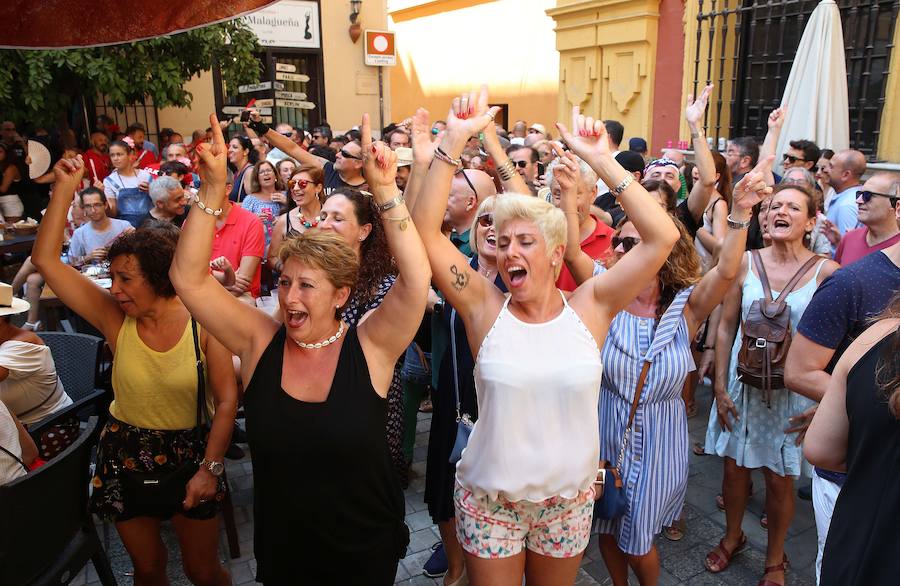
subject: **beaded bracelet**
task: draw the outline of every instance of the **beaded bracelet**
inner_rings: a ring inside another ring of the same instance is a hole
[[[206,206],[200,199],[199,194],[193,195],[194,202],[198,208],[207,214],[215,217],[219,217],[223,213],[223,209],[221,208],[214,210],[210,207]]]

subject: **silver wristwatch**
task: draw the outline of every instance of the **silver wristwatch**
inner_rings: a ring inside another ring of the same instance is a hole
[[[224,471],[224,463],[210,460],[205,458],[200,462],[200,466],[206,468],[213,476],[218,477],[222,475]]]

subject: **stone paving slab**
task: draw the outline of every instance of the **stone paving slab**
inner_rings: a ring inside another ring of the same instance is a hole
[[[656,540],[661,559],[660,585],[710,586],[756,584],[762,575],[767,534],[758,522],[764,506],[765,484],[761,472],[753,473],[754,491],[742,524],[750,546],[734,558],[730,568],[716,576],[704,570],[703,559],[724,534],[725,514],[716,508],[715,495],[720,492],[723,469],[722,459],[710,456],[699,457],[691,454],[688,491],[685,505],[686,533],[681,541],[673,542],[661,537]],[[407,586],[442,586],[442,581],[424,577],[421,573],[423,565],[431,555],[431,546],[440,538],[436,526],[432,525],[424,500],[424,472],[430,415],[418,414],[416,448],[410,486],[405,495],[411,538],[407,556],[399,565],[395,583]],[[233,494],[236,521],[242,557],[226,561],[235,584],[254,584],[256,565],[252,551],[252,464],[248,454],[243,460],[227,462],[226,468]],[[791,561],[786,584],[802,586],[815,585],[816,530],[811,502],[798,499],[795,518],[789,530],[786,551]],[[585,554],[576,582],[577,586],[612,584],[593,535]],[[101,539],[105,539],[110,560],[120,584],[131,584],[129,559],[113,527],[100,527]],[[701,387],[698,391],[699,415],[689,421],[690,442],[703,441],[711,399],[709,388]],[[169,550],[168,569],[171,585],[189,585],[180,568],[180,556],[174,534],[168,524],[164,524],[164,538]],[[70,583],[74,586],[93,586],[99,584],[93,565],[89,565]],[[223,529],[220,549],[223,560],[227,559],[227,544]],[[630,584],[638,584],[633,575]]]

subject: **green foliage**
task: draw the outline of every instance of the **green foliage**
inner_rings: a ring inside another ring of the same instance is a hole
[[[66,50],[0,50],[0,110],[4,119],[10,118],[21,123],[53,125],[65,116],[73,101],[82,94],[89,96],[104,94],[109,104],[118,107],[141,100],[145,95],[151,96],[157,107],[190,105],[193,96],[182,87],[190,78],[219,64],[227,87],[259,82],[260,64],[253,52],[258,48],[256,35],[238,19],[174,35],[114,46]]]

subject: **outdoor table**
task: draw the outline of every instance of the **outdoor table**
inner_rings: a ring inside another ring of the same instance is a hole
[[[35,234],[26,234],[9,237],[5,237],[0,243],[0,254],[17,253],[30,253],[37,235]]]

